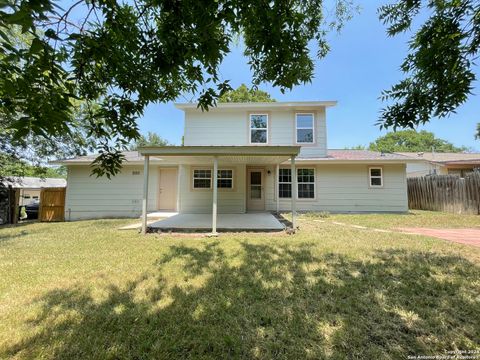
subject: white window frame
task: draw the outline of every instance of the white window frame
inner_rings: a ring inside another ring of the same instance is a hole
[[[269,114],[267,113],[251,113],[250,112],[248,122],[249,120],[249,143],[255,145],[260,144],[260,145],[269,143]],[[251,135],[252,135],[252,130],[266,130],[266,142],[264,143],[260,143],[256,142],[254,143],[253,144]],[[266,128],[252,128],[252,116],[266,116]]]
[[[316,200],[316,171],[315,167],[304,167],[300,168],[297,168],[297,187],[296,192],[297,200],[302,201],[309,201]],[[299,198],[298,193],[299,193],[298,188],[300,184],[313,184],[313,197],[311,198]],[[298,170],[304,170],[302,169],[313,170],[313,178],[314,176],[313,182],[304,182],[300,183],[298,180]]]
[[[383,167],[377,166],[371,166],[368,169],[369,188],[383,188],[384,184],[383,169]],[[378,179],[378,177],[381,181],[381,185],[374,185],[372,184],[372,180],[373,178]],[[371,171],[372,170],[380,170],[380,176],[372,176]]]
[[[291,186],[292,190],[292,195],[295,196],[296,200],[301,201],[312,201],[316,200],[316,179],[317,181],[316,174],[316,168],[314,167],[302,167],[300,168],[296,168],[297,176],[297,188],[293,190],[293,186]],[[312,198],[299,198],[298,195],[298,190],[299,184],[313,184],[314,193],[314,197]],[[307,182],[299,183],[298,180],[298,171],[301,169],[306,169],[313,170],[314,181],[313,182]],[[288,197],[280,197],[280,187],[279,185],[278,190],[278,191],[276,195],[280,200],[285,199],[291,199],[291,197],[287,198]],[[279,174],[277,174],[278,178],[278,184],[288,184],[292,185],[292,177],[290,182],[280,182],[279,179]],[[289,168],[279,168],[281,169],[292,170]]]
[[[281,168],[280,167],[279,172],[277,175],[278,179],[277,180],[279,185],[278,188],[278,193],[276,194],[279,199],[291,199],[291,197],[280,197],[280,185],[283,184],[290,184],[291,188],[291,192],[293,195],[292,178],[290,178],[290,182],[280,181],[280,171],[283,170],[290,170],[291,172],[291,169],[287,168]]]
[[[295,114],[295,140],[297,144],[315,144],[315,113],[299,112]],[[298,130],[300,130],[303,129],[312,130],[312,141],[310,142],[299,142],[298,139]],[[311,115],[312,117],[312,127],[299,127],[298,124],[298,115]]]
[[[214,171],[210,168],[193,168],[192,171],[192,189],[195,190],[207,190],[212,189],[213,176],[212,171]],[[196,187],[195,185],[195,181],[196,179],[201,180],[199,179],[203,180],[210,179],[210,187]],[[210,171],[210,178],[203,178],[195,177],[195,171],[199,171],[198,170]]]
[[[196,191],[209,190],[213,189],[213,168],[203,167],[196,167],[192,168],[192,189]],[[232,178],[231,176],[232,183],[232,187],[228,188],[220,187],[218,187],[218,180],[221,180],[220,179],[217,172],[217,187],[218,191],[229,191],[234,190],[235,186],[235,170],[232,168],[219,168],[218,171],[219,172],[222,170],[227,170],[232,172]],[[199,178],[195,177],[195,171],[198,170],[206,170],[210,171],[210,178]],[[208,179],[210,179],[210,187],[195,187],[195,179],[203,180]],[[225,179],[231,179],[229,178],[222,178]]]
[[[230,168],[219,168],[217,173],[217,188],[219,191],[228,190],[233,190],[235,186],[234,181],[235,176],[235,172],[234,169]],[[218,180],[220,180],[221,179],[227,180],[231,179],[231,182],[232,186],[227,188],[218,186]],[[218,172],[220,172],[221,171],[231,171],[232,175],[231,174],[231,178],[221,178],[218,176]]]

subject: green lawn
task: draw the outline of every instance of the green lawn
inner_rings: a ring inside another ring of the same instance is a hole
[[[305,219],[323,219],[329,221],[333,221],[375,228],[386,229],[395,229],[405,227],[444,228],[480,228],[480,216],[476,215],[465,215],[427,211],[413,210],[406,214],[384,214],[380,215],[376,214],[327,214],[309,213],[302,216]]]
[[[402,359],[409,355],[437,355],[449,350],[480,350],[480,249],[431,238],[404,234],[381,233],[311,221],[301,221],[301,230],[295,235],[246,234],[223,234],[217,238],[206,238],[199,235],[181,236],[151,234],[142,236],[133,231],[119,231],[115,229],[129,220],[109,220],[46,224],[39,223],[0,229],[0,358],[29,359],[208,359],[244,358],[263,359]],[[417,212],[413,223],[407,215],[398,218],[385,215],[351,216],[332,216],[325,220],[365,221],[378,227],[417,223],[446,225],[450,215]],[[452,226],[461,224],[456,219]]]

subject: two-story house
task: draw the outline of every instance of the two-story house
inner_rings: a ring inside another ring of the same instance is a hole
[[[137,152],[125,152],[126,161],[120,174],[111,179],[91,177],[89,166],[95,155],[62,161],[68,168],[66,204],[66,220],[109,217],[138,217],[143,212],[166,210],[187,214],[214,214],[212,222],[216,221],[216,214],[241,214],[253,212],[296,211],[363,212],[406,212],[408,208],[406,173],[406,162],[411,159],[398,154],[384,154],[367,151],[347,150],[327,150],[326,109],[337,104],[333,101],[309,102],[239,103],[222,103],[208,111],[202,111],[193,103],[175,105],[185,113],[184,146],[142,148]]]

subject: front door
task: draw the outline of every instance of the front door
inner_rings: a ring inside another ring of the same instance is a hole
[[[159,184],[158,207],[159,210],[169,210],[176,211],[177,195],[177,168],[161,168],[159,175]]]
[[[247,211],[261,211],[265,210],[264,179],[264,169],[247,169]]]

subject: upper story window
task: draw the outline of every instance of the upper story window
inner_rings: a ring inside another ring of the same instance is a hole
[[[383,169],[380,167],[370,167],[369,170],[369,183],[370,187],[383,187]]]
[[[268,137],[268,114],[250,114],[250,120],[249,118],[250,128],[250,143],[255,144],[266,144]]]
[[[296,143],[301,144],[314,144],[314,115],[311,113],[296,113]]]

